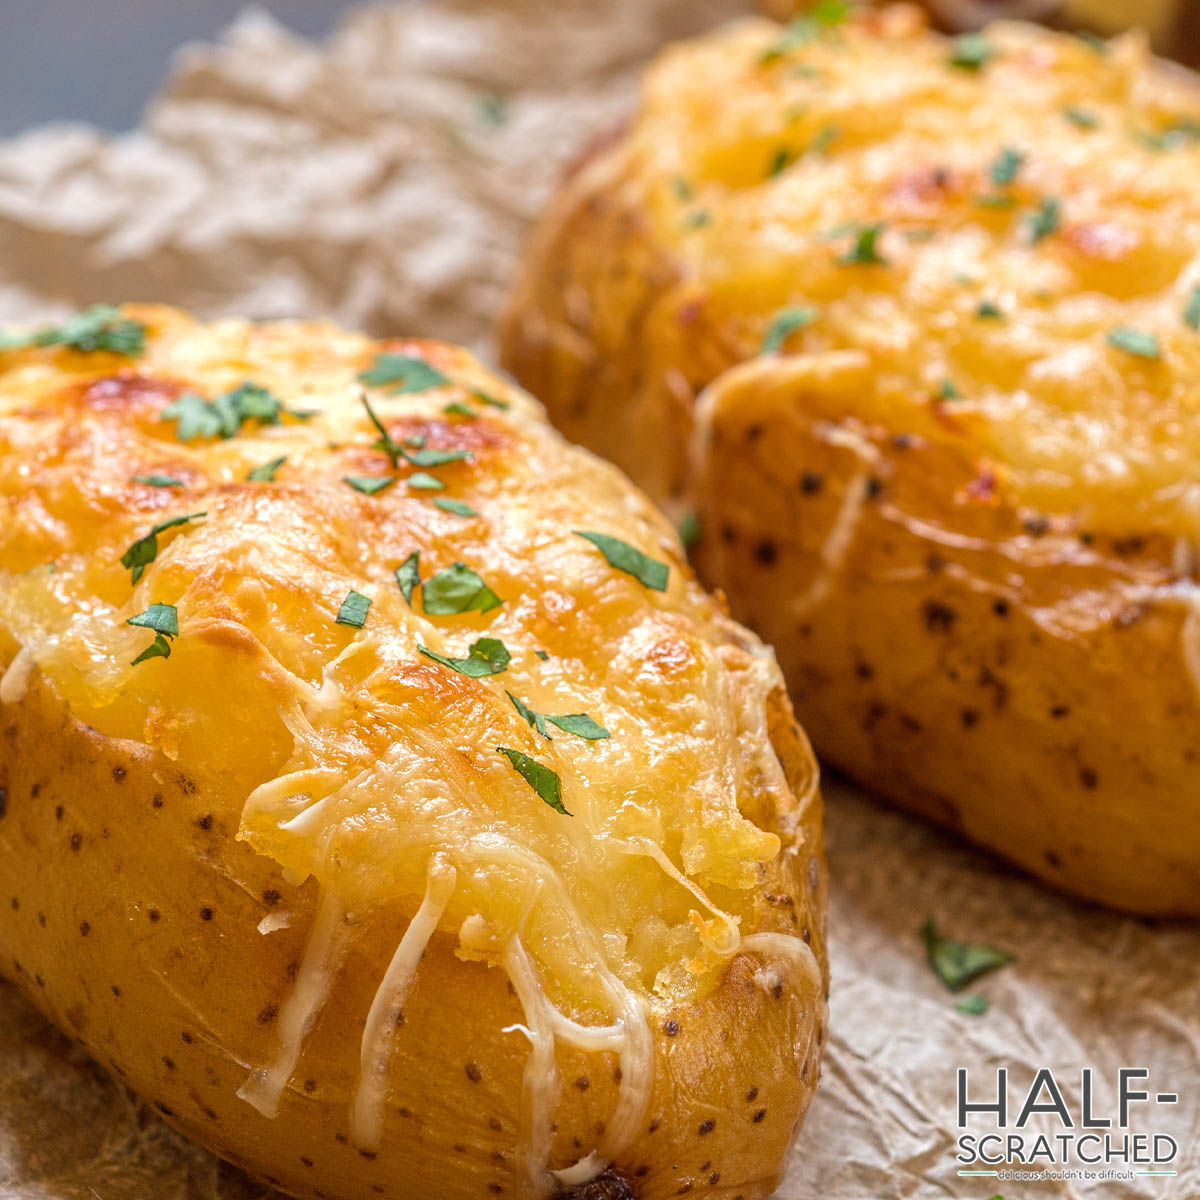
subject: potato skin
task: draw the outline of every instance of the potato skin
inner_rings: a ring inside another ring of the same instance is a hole
[[[1184,735],[1200,718],[1196,685],[1182,651],[1194,618],[1173,591],[1183,577],[1169,564],[1170,544],[1108,536],[1083,544],[1069,525],[1035,523],[1012,504],[955,502],[978,480],[976,461],[961,447],[934,444],[899,427],[868,426],[822,403],[810,371],[781,362],[731,371],[705,398],[706,449],[694,491],[706,535],[697,549],[697,567],[726,588],[733,609],[777,649],[798,713],[826,758],[866,786],[1004,856],[1066,891],[1127,910],[1158,915],[1200,915],[1200,816],[1195,779],[1200,750]]]
[[[0,908],[0,968],[48,1015],[173,1124],[218,1154],[295,1196],[349,1200],[365,1195],[476,1197],[531,1194],[522,1161],[522,1079],[530,1049],[515,1027],[528,1019],[502,967],[463,956],[455,927],[441,926],[423,955],[397,1031],[378,1150],[357,1146],[350,1120],[366,1011],[415,905],[408,888],[358,912],[344,930],[346,942],[333,1000],[321,1010],[273,1120],[237,1097],[249,1074],[275,1056],[281,1012],[293,988],[317,913],[317,880],[300,883],[242,838],[245,800],[255,782],[279,769],[280,746],[255,690],[263,685],[245,634],[218,633],[211,648],[189,644],[185,620],[171,662],[146,664],[161,675],[131,675],[127,690],[179,694],[185,683],[169,674],[193,653],[216,653],[227,674],[229,723],[249,723],[248,753],[226,727],[203,735],[212,752],[180,736],[159,738],[163,718],[151,714],[143,737],[108,735],[80,720],[52,683],[50,668],[34,670],[23,693],[0,705],[0,856],[6,901]],[[809,942],[821,967],[818,982],[753,951],[733,955],[710,987],[674,1005],[648,997],[654,1058],[653,1086],[643,1125],[601,1177],[562,1195],[657,1199],[688,1185],[695,1195],[752,1199],[773,1189],[815,1088],[825,1030],[825,882],[815,762],[780,685],[768,695],[763,726],[786,775],[786,796],[762,786],[739,798],[748,816],[779,833],[784,849],[763,865],[755,887],[756,932],[779,931]],[[293,370],[318,372],[322,354],[364,366],[376,345],[317,326],[205,329],[166,309],[130,309],[172,344],[137,365],[136,398],[163,403],[148,380],[230,343],[239,348],[234,370],[263,374],[282,392]],[[563,1085],[550,1166],[566,1167],[598,1146],[620,1092],[617,1056],[558,1045],[556,1059]],[[574,471],[658,522],[650,507],[605,466],[558,442],[525,397],[490,378],[491,395],[514,406],[496,425],[524,444],[516,459],[527,465],[544,454],[571,457]],[[762,654],[755,639],[723,616],[688,579],[687,586],[706,633],[730,662]],[[18,439],[22,422],[57,410],[54,353],[38,352],[37,408],[11,403],[3,436]],[[288,440],[294,463],[306,456],[310,489],[322,489],[323,433],[290,426],[244,436]],[[194,488],[222,454],[245,453],[236,440],[185,450],[166,443]],[[106,441],[125,436],[127,415],[119,406],[88,415],[76,432],[86,450],[95,420]],[[14,663],[23,643],[0,621],[0,666]],[[469,369],[462,351],[423,345],[447,371]],[[500,457],[468,486],[488,489],[503,477]],[[31,490],[66,509],[60,494],[40,475]],[[73,366],[107,379],[114,365],[102,358]],[[317,501],[336,527],[340,491]],[[60,578],[79,579],[70,551],[61,551]],[[159,560],[146,575],[151,590],[165,586],[155,571],[181,569]],[[398,495],[379,512],[398,521],[408,502]],[[489,428],[482,419],[463,435],[485,446]],[[454,693],[434,697],[448,730]],[[512,801],[523,807],[531,794],[514,774]],[[238,484],[207,492],[243,503]],[[305,536],[326,536],[305,514]],[[525,635],[505,633],[515,653]],[[102,396],[129,394],[128,382]]]
[[[1195,80],[1162,69],[1134,36],[1099,55],[1074,39],[1021,25],[996,25],[985,34],[993,56],[979,68],[954,66],[949,42],[927,32],[910,6],[864,12],[835,33],[788,43],[779,26],[751,22],[668,50],[647,74],[642,107],[617,142],[597,148],[566,181],[536,234],[500,329],[505,365],[542,396],[556,425],[626,468],[658,501],[693,509],[703,534],[693,557],[703,580],[727,593],[732,611],[776,648],[801,719],[826,763],[1077,895],[1138,913],[1200,915],[1200,801],[1192,733],[1200,709],[1195,512],[1182,463],[1194,461],[1199,344],[1181,315],[1195,280],[1183,266],[1200,215],[1189,180],[1195,148],[1170,159],[1131,132],[1157,121],[1190,128],[1198,110]],[[794,307],[808,314],[769,354],[762,350],[774,318]],[[1159,355],[1122,351],[1121,326],[1154,334]],[[877,221],[878,254],[854,240]]]

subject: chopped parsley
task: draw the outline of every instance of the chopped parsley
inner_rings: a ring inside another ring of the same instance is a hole
[[[413,356],[382,353],[376,356],[370,368],[359,373],[357,379],[371,387],[387,387],[391,394],[416,393],[450,384],[451,380],[424,360]]]
[[[396,580],[407,603],[412,606],[412,596],[415,588],[421,585],[419,570],[419,551],[414,551],[395,571]]]
[[[1015,179],[1026,157],[1020,150],[1006,145],[992,162],[989,168],[990,179],[999,186],[1011,184]]]
[[[422,586],[422,596],[425,614],[434,615],[456,614],[476,611],[482,613],[502,605],[503,601],[484,581],[476,572],[460,562],[455,562],[452,566],[442,569],[426,580]]]
[[[978,33],[965,33],[954,39],[948,61],[950,65],[963,70],[978,71],[994,57],[995,50],[984,36]]]
[[[609,732],[585,713],[556,716],[539,713],[530,708],[511,692],[506,690],[506,694],[521,717],[542,736],[548,740],[552,740],[546,727],[549,723],[566,732],[587,740],[602,740],[610,737]]]
[[[510,408],[510,404],[506,401],[500,400],[481,390],[475,390],[471,394],[474,399],[484,404],[502,411],[506,411]]]
[[[434,476],[426,472],[418,471],[409,476],[405,481],[408,488],[420,490],[445,490],[446,484]]]
[[[1061,217],[1061,205],[1056,197],[1043,197],[1035,211],[1026,216],[1026,229],[1032,243],[1036,244],[1059,229]]]
[[[589,541],[597,547],[611,566],[631,575],[649,589],[659,591],[666,591],[669,573],[669,565],[651,558],[627,543],[604,533],[575,530],[575,534]]]
[[[993,302],[989,300],[981,300],[977,306],[976,311],[976,317],[983,319],[1003,319],[1004,315],[1003,311]]]
[[[372,603],[371,599],[355,590],[351,590],[341,605],[335,620],[337,624],[360,628],[364,627]]]
[[[176,477],[161,474],[133,475],[131,481],[157,488],[181,488],[186,486],[184,482]]]
[[[252,468],[247,475],[247,481],[260,482],[274,482],[277,472],[287,461],[286,455]]]
[[[154,631],[155,635],[154,641],[132,661],[131,665],[136,665],[153,658],[169,658],[171,653],[170,639],[178,636],[178,616],[176,606],[155,603],[142,613],[127,620],[126,625],[148,628]]]
[[[1088,110],[1074,106],[1067,106],[1063,111],[1063,116],[1078,128],[1091,130],[1097,128],[1100,123],[1099,118],[1093,113]]]
[[[1081,29],[1072,31],[1074,36],[1096,53],[1103,55],[1108,53],[1110,49],[1108,41],[1090,30]]]
[[[809,12],[792,20],[784,29],[781,35],[762,52],[759,61],[763,66],[777,61],[795,49],[816,39],[824,29],[841,24],[846,20],[849,10],[848,5],[840,0],[820,0]]]
[[[409,439],[410,448],[395,441],[391,436],[371,405],[366,395],[362,394],[359,399],[380,436],[372,447],[386,453],[393,468],[397,467],[401,460],[418,467],[430,467],[471,458],[469,452],[464,450],[446,450],[424,449],[419,439]]]
[[[818,317],[818,311],[814,308],[806,306],[790,306],[779,310],[772,319],[765,332],[762,343],[760,353],[770,354],[777,353],[791,333],[812,323]]]
[[[677,525],[677,529],[680,540],[685,550],[690,550],[698,544],[701,534],[701,527],[699,515],[695,511],[687,510],[680,516]]]
[[[690,213],[684,218],[683,223],[684,228],[691,229],[701,228],[709,223],[710,219],[710,215],[708,211],[704,209],[699,209]]]
[[[120,560],[121,564],[131,571],[131,583],[136,585],[144,573],[145,567],[156,560],[159,548],[158,535],[167,530],[206,516],[206,511],[174,517],[154,526],[148,533],[136,541],[125,551]]]
[[[344,476],[342,481],[361,493],[367,495],[375,495],[396,483],[396,476]]]
[[[996,209],[1008,209],[1013,207],[1015,203],[1013,197],[1000,193],[989,193],[976,196],[976,204],[980,207]]]
[[[1137,329],[1127,326],[1118,326],[1110,330],[1106,338],[1109,344],[1133,356],[1150,359],[1159,359],[1161,355],[1160,345],[1157,337],[1154,333]]]
[[[14,349],[32,346],[42,347],[60,345],[85,353],[103,351],[128,357],[135,357],[144,353],[146,325],[126,316],[117,308],[105,305],[95,305],[68,319],[60,325],[46,327],[28,334],[0,336],[0,350]]]
[[[453,415],[476,420],[478,416],[477,412],[462,401],[455,400],[446,405],[443,410],[447,415]]]
[[[514,768],[540,797],[547,804],[561,814],[569,816],[573,815],[563,806],[561,780],[554,771],[518,750],[497,746],[496,751],[506,757]]]
[[[184,442],[204,437],[232,438],[239,433],[244,423],[252,420],[267,425],[279,425],[281,413],[304,421],[313,416],[313,412],[288,408],[267,388],[246,380],[241,385],[210,400],[192,392],[185,392],[175,401],[162,410],[159,419],[176,421],[176,438]]]
[[[444,656],[424,646],[418,647],[420,653],[443,665],[471,678],[479,678],[504,673],[512,657],[503,642],[496,638],[485,637],[477,640],[469,647],[467,658],[457,658]]]
[[[940,383],[937,394],[940,399],[945,400],[957,400],[963,398],[963,393],[948,377]]]
[[[1194,330],[1200,330],[1200,285],[1196,285],[1191,291],[1183,311],[1183,321],[1190,328]]]
[[[955,1006],[958,1011],[967,1015],[980,1016],[984,1015],[988,1012],[990,1005],[986,997],[978,994],[972,994],[965,997]]]
[[[462,517],[476,517],[480,514],[469,505],[462,501],[450,498],[436,497],[433,501],[434,505],[444,511]]]
[[[885,227],[885,221],[872,224],[853,226],[855,237],[853,245],[837,257],[837,262],[842,265],[861,264],[868,265],[872,264],[886,265],[886,261],[878,251],[878,240]]]
[[[434,467],[444,465],[451,462],[466,460],[470,458],[470,453],[465,450],[440,450],[419,447],[404,452],[404,456],[410,464],[422,467]]]
[[[928,962],[943,984],[952,991],[959,991],[981,976],[1013,961],[1014,957],[1011,953],[985,945],[961,942],[939,935],[933,917],[928,917],[922,928]]]
[[[768,177],[772,178],[781,173],[796,159],[797,155],[792,150],[785,146],[781,146],[774,151],[768,165],[767,171]]]
[[[693,197],[694,193],[692,188],[686,178],[677,175],[672,177],[670,184],[673,193],[677,200],[684,202],[690,201]]]
[[[836,138],[839,130],[833,125],[826,125],[819,130],[805,149],[804,154],[821,154],[825,152]]]

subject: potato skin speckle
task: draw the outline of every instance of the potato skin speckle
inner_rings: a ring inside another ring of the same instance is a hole
[[[495,735],[559,765],[567,796],[601,823],[618,820],[635,792],[641,812],[684,833],[692,810],[671,800],[670,771],[681,771],[686,795],[711,766],[714,739],[683,738],[669,722],[708,671],[757,708],[720,716],[740,728],[733,754],[755,747],[743,790],[706,794],[715,843],[696,825],[689,846],[702,871],[725,872],[746,931],[813,935],[815,978],[789,971],[785,1005],[753,984],[762,955],[744,952],[651,993],[659,965],[673,966],[669,942],[637,924],[646,909],[687,929],[693,901],[619,856],[595,879],[603,922],[631,920],[641,940],[623,965],[649,1007],[654,1075],[646,1116],[609,1169],[583,1189],[584,1200],[661,1200],[680,1186],[669,1164],[719,1114],[686,1163],[699,1195],[713,1174],[755,1199],[771,1191],[817,1084],[813,1063],[824,1035],[826,884],[806,869],[823,852],[815,761],[765,652],[693,579],[668,521],[611,468],[560,441],[532,401],[455,348],[427,342],[388,342],[510,404],[466,420],[444,418],[445,396],[379,401],[389,433],[427,451],[468,449],[473,457],[432,468],[482,516],[458,518],[401,489],[368,498],[341,483],[347,444],[386,466],[359,404],[356,374],[384,345],[322,325],[199,325],[167,308],[128,306],[149,328],[147,356],[133,364],[39,348],[0,357],[0,673],[28,646],[42,647],[24,693],[0,705],[0,873],[13,903],[0,904],[0,970],[175,1127],[291,1195],[331,1200],[403,1194],[394,1181],[449,1200],[525,1195],[521,1095],[529,1042],[505,1029],[528,1019],[509,979],[484,949],[463,955],[458,932],[471,913],[509,919],[499,888],[471,893],[469,872],[425,952],[397,1023],[379,1148],[357,1145],[350,1125],[364,1023],[379,982],[420,899],[425,864],[369,852],[424,815],[386,807],[434,797],[461,804],[451,828],[498,831],[553,860],[561,817],[494,753]],[[284,718],[303,711],[322,746],[321,769],[357,778],[414,731],[428,749],[409,761],[428,769],[419,789],[389,786],[378,803],[328,831],[346,839],[337,858],[284,868],[277,856],[311,854],[311,844],[278,842],[280,822],[247,808],[247,797],[286,771],[298,752]],[[319,1014],[273,1121],[236,1097],[250,1069],[272,1062],[323,889],[359,887],[330,1004]],[[550,1166],[566,1167],[601,1144],[627,1077],[614,1054],[558,1048],[563,1085]],[[232,438],[180,442],[159,410],[179,386],[212,396],[250,377],[261,378],[297,409],[310,402],[322,416],[249,428]],[[424,578],[455,561],[471,561],[505,599],[500,611],[430,618],[403,598],[391,572],[418,549]],[[651,595],[569,531],[616,512],[608,528],[670,563],[669,591]],[[469,679],[416,653],[417,630],[457,653],[489,630],[501,632],[513,662],[499,679]],[[592,712],[613,734],[597,744],[558,733],[545,745],[503,695],[507,685],[548,713]],[[180,630],[169,659],[129,665],[151,635],[124,618],[167,599],[178,604]],[[528,950],[566,1013],[588,1024],[607,1017],[532,934]],[[119,554],[166,516],[209,513],[162,536],[159,554],[136,587]],[[337,626],[337,605],[355,583],[374,600],[363,631]],[[753,1129],[742,1109],[751,1073],[773,1116]],[[581,842],[571,886],[584,886],[603,848]],[[275,484],[246,481],[247,469],[287,453]],[[180,478],[182,490],[131,481],[158,472]],[[345,860],[361,866],[351,884],[335,873]],[[324,691],[334,660],[353,665]],[[62,623],[43,644],[41,619]],[[719,852],[728,837],[746,853]],[[779,784],[763,781],[777,759]]]
[[[1193,478],[1200,455],[1200,343],[1193,249],[1200,237],[1199,147],[1200,83],[1155,61],[1134,33],[1098,52],[1076,38],[1030,25],[998,22],[984,33],[993,54],[977,72],[952,65],[950,40],[929,31],[912,5],[861,11],[837,29],[780,52],[781,26],[753,19],[666,50],[646,74],[639,112],[567,180],[543,221],[501,323],[502,359],[566,434],[620,464],[648,492],[696,514],[703,535],[692,556],[703,581],[726,592],[733,613],[776,648],[798,713],[821,756],[861,783],[999,853],[1060,888],[1121,909],[1156,915],[1200,915],[1200,810],[1194,730],[1200,720],[1200,530]],[[774,318],[799,305],[812,314],[770,354],[763,347]],[[879,226],[875,258],[859,253],[863,229]],[[1086,130],[1063,115],[1075,105],[1097,118]],[[1174,150],[1154,141],[1175,128]]]

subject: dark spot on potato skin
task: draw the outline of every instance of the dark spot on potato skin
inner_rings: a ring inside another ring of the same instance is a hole
[[[766,1109],[759,1109],[754,1114],[752,1119],[755,1124],[760,1123],[765,1119],[766,1113]]]
[[[1044,858],[1048,865],[1054,868],[1061,868],[1062,862],[1060,857],[1053,849],[1048,849],[1044,851]]]
[[[271,1002],[261,1010],[257,1019],[260,1024],[270,1024],[276,1019],[278,1011],[277,1005]]]
[[[201,829],[206,831],[212,828],[213,820],[212,815],[206,814],[196,819],[196,825]]]
[[[76,853],[80,851],[83,843],[83,835],[77,832],[72,834],[69,842],[71,850]]]
[[[1085,766],[1080,768],[1079,775],[1079,779],[1082,786],[1087,790],[1095,790],[1098,785],[1098,776],[1095,770],[1089,767]]]
[[[465,1064],[465,1073],[470,1081],[477,1084],[482,1081],[482,1071],[478,1064],[472,1061]]]
[[[766,568],[774,566],[778,558],[778,547],[772,540],[763,540],[755,544],[753,553],[756,560],[760,565]]]
[[[114,782],[120,784],[127,778],[127,771],[124,766],[113,766],[111,774]]]
[[[705,1136],[713,1132],[716,1126],[716,1121],[712,1119],[708,1119],[700,1123],[697,1131],[699,1136]]]
[[[824,483],[823,477],[818,473],[810,471],[806,471],[801,477],[800,484],[800,489],[803,494],[808,495],[815,495],[821,491]]]
[[[956,620],[957,615],[953,609],[935,600],[926,600],[923,606],[923,617],[926,627],[930,632],[945,633],[951,630]]]
[[[673,1018],[665,1021],[663,1027],[664,1034],[669,1037],[673,1037],[677,1035],[679,1031],[679,1023]]]
[[[7,815],[8,801],[8,795],[6,787],[0,787],[0,819],[2,819]]]

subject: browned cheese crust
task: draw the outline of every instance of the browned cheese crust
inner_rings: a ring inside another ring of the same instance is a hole
[[[816,1085],[825,1030],[824,874],[816,768],[770,655],[694,582],[669,524],[610,467],[561,441],[533,402],[453,347],[422,341],[379,343],[320,324],[201,326],[172,310],[133,306],[123,316],[146,327],[145,353],[129,356],[52,346],[0,353],[0,971],[174,1125],[224,1157],[297,1197],[534,1196],[651,1200],[681,1194],[753,1200],[774,1189]],[[422,362],[441,377],[406,392],[366,387],[387,435],[413,455],[470,453],[423,468],[476,517],[435,508],[408,460],[392,466],[366,413],[358,375],[385,353]],[[231,436],[191,436],[161,411],[187,390],[213,400],[251,378],[285,406],[270,420],[245,419]],[[437,614],[419,586],[407,602],[392,572],[416,550],[424,583],[455,562],[467,563],[503,600],[498,607]],[[574,528],[603,529],[670,567],[661,593],[611,566]],[[511,658],[502,674],[471,677],[417,652],[419,643],[455,658],[481,635],[501,640]],[[365,1070],[373,1004],[424,920],[428,927],[408,954],[411,983],[382,1008],[380,1076]],[[154,601],[178,607],[170,657],[130,664],[154,633],[124,623]],[[556,772],[569,816],[552,809],[495,748],[511,746]],[[540,714],[586,713],[611,735],[603,741],[529,727],[505,689]],[[153,523],[201,510],[208,515],[161,533],[158,554],[135,584],[120,554]],[[334,620],[351,587],[373,600],[362,628]],[[371,496],[343,480],[391,474],[397,481]],[[281,458],[273,479],[246,480],[249,469]]]
[[[833,24],[750,21],[671,49],[648,71],[641,108],[618,139],[595,150],[570,176],[540,228],[501,327],[504,363],[541,397],[563,432],[617,462],[657,499],[692,509],[699,517],[698,571],[778,653],[800,717],[824,760],[903,805],[931,817],[1074,894],[1142,913],[1200,915],[1200,590],[1197,586],[1200,437],[1200,104],[1192,77],[1154,61],[1135,34],[1105,45],[1012,23],[960,41],[929,33],[913,9],[896,5]]]

